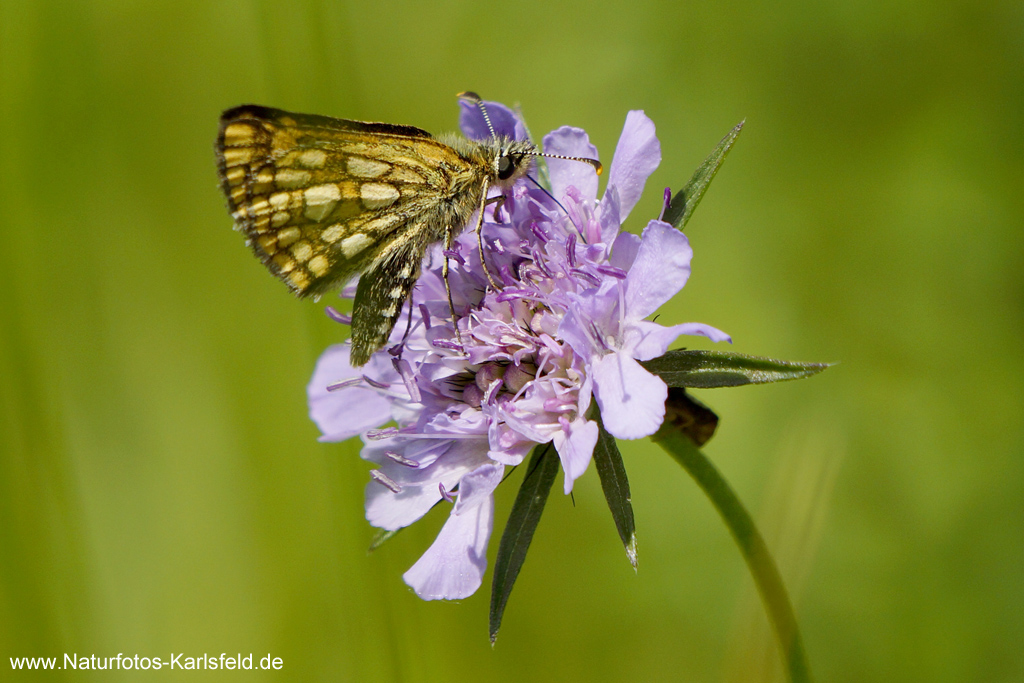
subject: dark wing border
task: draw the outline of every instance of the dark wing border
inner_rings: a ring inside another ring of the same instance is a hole
[[[252,117],[268,119],[284,127],[297,126],[301,128],[313,128],[329,130],[358,132],[375,134],[434,139],[430,133],[417,127],[397,124],[380,123],[343,119],[313,114],[297,113],[259,105],[245,104],[228,109],[222,113],[218,140],[222,142],[225,127],[238,119]],[[289,119],[294,123],[280,123],[285,119]]]

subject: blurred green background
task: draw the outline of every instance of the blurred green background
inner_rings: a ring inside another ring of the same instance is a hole
[[[745,131],[687,229],[696,253],[690,285],[662,312],[663,321],[705,321],[733,334],[735,351],[840,364],[810,381],[699,393],[724,418],[707,451],[759,520],[793,594],[813,669],[819,681],[1024,681],[1024,469],[1021,404],[1024,357],[1024,5],[1015,1],[703,3],[647,0],[633,2],[403,3],[0,0],[0,229],[5,255],[0,284],[0,671],[9,657],[240,652],[282,657],[282,672],[233,674],[236,679],[313,681],[562,680],[767,681],[779,675],[772,638],[740,555],[707,500],[676,464],[648,442],[623,443],[639,530],[640,573],[629,568],[592,470],[576,485],[575,502],[554,494],[511,600],[496,649],[487,640],[488,586],[460,604],[423,603],[400,580],[443,522],[436,513],[370,556],[361,499],[368,472],[355,444],[320,444],[306,413],[305,386],[318,354],[342,335],[317,304],[297,301],[259,266],[232,228],[217,186],[212,147],[220,111],[244,101],[349,118],[412,124],[437,132],[456,127],[455,93],[467,89],[522,107],[535,137],[564,123],[584,127],[609,162],[627,109],[643,109],[657,123],[664,159],[628,226],[638,231],[658,210],[662,187],[678,189],[727,130],[745,117]],[[63,672],[68,680],[216,679],[223,673]],[[519,478],[499,490],[499,517],[508,512]]]

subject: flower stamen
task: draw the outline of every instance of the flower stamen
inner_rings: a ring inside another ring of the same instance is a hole
[[[371,478],[387,488],[394,493],[399,493],[402,491],[402,487],[396,482],[381,471],[381,470],[375,469],[370,471]]]
[[[364,374],[361,379],[371,386],[378,389],[390,389],[390,384],[377,380]]]
[[[417,461],[409,459],[394,451],[386,451],[385,456],[397,463],[404,466],[412,468],[418,468],[421,464]]]
[[[325,311],[326,315],[332,320],[339,323],[347,325],[351,325],[352,320],[351,315],[341,313],[331,306],[326,306]]]
[[[433,347],[456,351],[460,352],[464,352],[464,345],[451,341],[443,339],[435,339],[430,342]]]
[[[455,503],[454,499],[451,495],[446,489],[443,483],[439,482],[438,486],[440,494],[443,499],[450,503]]]
[[[417,403],[421,403],[421,394],[412,372],[409,362],[400,358],[393,358],[392,361],[393,366],[402,379],[412,402]]]
[[[575,233],[569,233],[566,243],[566,253],[568,262],[571,269],[576,268],[576,248],[577,238]]]
[[[326,386],[326,391],[331,392],[357,385],[363,382],[363,377],[356,377],[343,380],[341,380],[331,383]]]

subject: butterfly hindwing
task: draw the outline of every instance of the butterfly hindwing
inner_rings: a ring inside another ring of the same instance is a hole
[[[415,237],[415,230],[413,238],[402,242],[393,242],[361,276],[353,303],[351,363],[356,366],[364,364],[375,351],[385,345],[420,274],[421,265],[427,244]]]

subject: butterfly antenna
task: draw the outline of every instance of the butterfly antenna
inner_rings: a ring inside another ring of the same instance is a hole
[[[478,107],[492,136],[497,137],[489,116],[487,112],[485,104],[481,97],[477,93],[470,91],[465,91],[457,95],[458,98],[474,104]],[[578,161],[589,164],[593,167],[598,175],[601,175],[603,171],[603,166],[598,160],[589,158],[568,156],[553,154],[537,153],[536,156],[566,160]]]
[[[589,164],[594,168],[597,175],[600,176],[603,172],[603,166],[600,161],[591,158],[567,156],[554,154],[538,153],[535,156],[565,160],[577,161]]]
[[[601,175],[603,170],[603,166],[598,160],[589,158],[564,156],[565,155],[547,154],[539,153],[534,156],[567,160],[577,161],[590,164],[594,168],[597,175]],[[583,236],[583,231],[575,222],[572,216],[558,199],[546,188],[530,175],[525,176],[558,205],[569,219],[580,235]]]
[[[470,91],[465,91],[457,95],[458,98],[474,104],[478,107],[493,138],[497,138],[496,134],[488,114],[483,100],[477,93]]]

